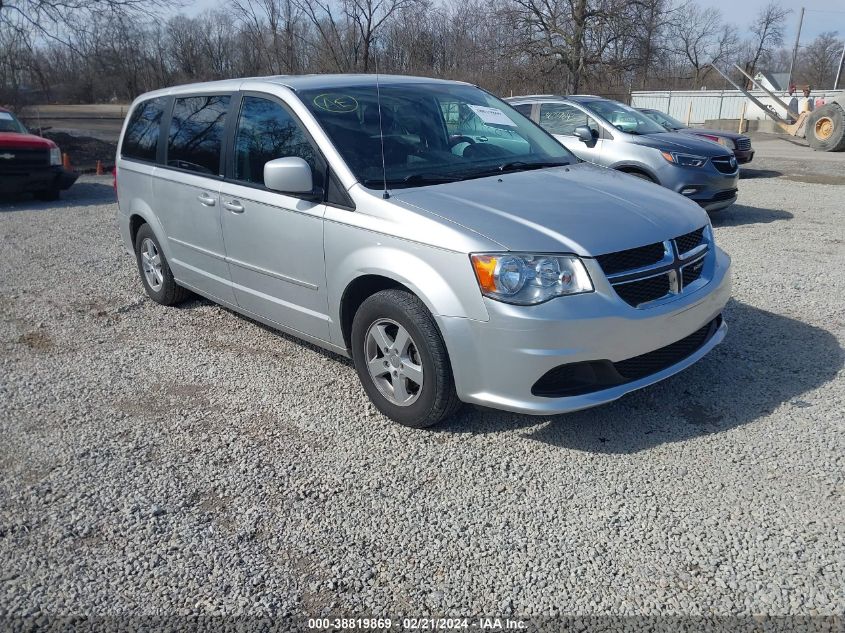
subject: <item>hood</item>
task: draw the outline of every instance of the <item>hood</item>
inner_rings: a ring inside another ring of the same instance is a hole
[[[520,172],[491,177],[395,191],[391,199],[394,203],[427,213],[461,226],[501,245],[508,250],[546,253],[569,252],[585,256],[593,256],[667,240],[699,228],[708,222],[707,215],[698,205],[663,187],[616,171],[581,163],[573,166]]]
[[[632,143],[653,148],[662,151],[672,151],[685,152],[707,157],[712,157],[728,155],[730,153],[724,147],[714,142],[701,138],[697,138],[694,134],[674,132],[668,132],[644,135],[627,135],[627,140]]]
[[[53,141],[31,134],[24,134],[12,132],[0,132],[0,148],[5,149],[49,149],[57,146]]]
[[[706,134],[714,136],[727,138],[734,140],[745,137],[745,135],[722,130],[702,128],[685,128],[682,133],[695,135]]]

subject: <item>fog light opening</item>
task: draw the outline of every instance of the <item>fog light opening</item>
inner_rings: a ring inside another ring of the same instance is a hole
[[[682,189],[680,193],[685,196],[689,196],[694,194],[698,192],[700,188],[694,187],[687,187]]]

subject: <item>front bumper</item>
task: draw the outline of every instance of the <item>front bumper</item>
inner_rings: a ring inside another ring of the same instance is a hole
[[[734,154],[736,158],[738,164],[745,164],[749,163],[753,160],[754,154],[753,148],[748,150],[734,150]]]
[[[545,397],[532,394],[532,388],[543,375],[560,365],[588,361],[623,361],[663,348],[687,337],[718,317],[731,295],[730,257],[716,247],[705,265],[709,283],[671,302],[645,309],[632,308],[618,297],[594,260],[584,259],[595,286],[595,292],[571,297],[563,297],[532,307],[515,306],[485,299],[490,319],[486,322],[456,317],[436,317],[449,351],[459,397],[465,402],[527,414],[546,415],[576,411],[613,401],[627,393],[663,380],[693,364],[705,355],[723,339],[727,329],[724,321],[704,344],[679,362],[639,379],[581,395],[562,397]]]
[[[4,168],[0,173],[0,194],[10,194],[56,190],[65,190],[72,186],[78,177],[77,173],[68,171],[59,166],[35,169],[29,168],[16,169],[12,166]]]
[[[708,211],[715,211],[731,205],[736,201],[739,178],[739,168],[729,174],[725,174],[719,171],[709,163],[705,166],[700,168],[680,167],[667,163],[662,165],[658,175],[661,184],[695,202]]]

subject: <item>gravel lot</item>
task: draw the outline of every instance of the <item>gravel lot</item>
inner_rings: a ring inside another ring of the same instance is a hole
[[[0,615],[133,614],[404,614],[499,615],[698,614],[842,615],[845,610],[845,382],[842,345],[845,338],[845,186],[793,179],[776,151],[753,162],[737,204],[714,218],[717,240],[735,259],[735,297],[726,310],[728,339],[693,369],[603,408],[547,419],[469,408],[448,425],[420,432],[393,425],[368,404],[350,363],[258,325],[201,299],[169,310],[149,301],[118,239],[110,178],[83,177],[58,204],[21,200],[0,205]],[[840,155],[820,173],[843,174],[845,154]]]

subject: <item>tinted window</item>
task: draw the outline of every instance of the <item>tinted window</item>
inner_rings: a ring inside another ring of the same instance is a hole
[[[235,139],[235,160],[234,179],[264,186],[263,170],[266,162],[280,157],[301,157],[313,168],[315,186],[323,186],[323,166],[320,158],[298,123],[286,109],[276,102],[261,98],[248,96],[243,98]]]
[[[224,123],[230,96],[199,96],[176,99],[170,125],[167,158],[167,165],[202,173],[216,175],[220,173],[220,156],[224,131]]]
[[[531,118],[532,108],[532,104],[529,103],[525,104],[513,105],[512,107],[519,112],[528,118]]]
[[[135,109],[132,114],[124,136],[121,152],[124,157],[133,158],[150,161],[156,161],[160,124],[166,102],[166,98],[158,98],[140,103]]]
[[[553,134],[568,135],[574,135],[574,132],[577,127],[585,126],[598,131],[596,123],[584,113],[575,107],[566,104],[556,103],[540,103],[539,121],[541,126]]]

